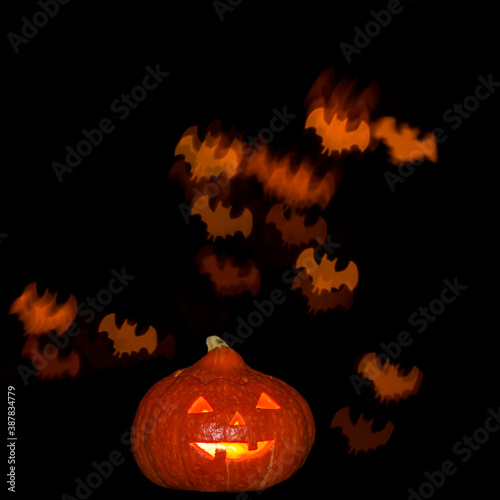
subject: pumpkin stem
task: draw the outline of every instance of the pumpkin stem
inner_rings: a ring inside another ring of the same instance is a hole
[[[217,336],[211,336],[207,337],[206,342],[208,349],[208,353],[212,350],[217,347],[226,346],[224,347],[229,347],[225,341],[219,337]]]

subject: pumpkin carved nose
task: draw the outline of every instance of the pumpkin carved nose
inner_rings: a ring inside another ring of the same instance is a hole
[[[232,418],[230,422],[230,425],[245,425],[245,422],[243,418],[240,414],[239,412],[236,412]]]

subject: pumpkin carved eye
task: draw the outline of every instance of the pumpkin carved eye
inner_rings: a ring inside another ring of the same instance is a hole
[[[195,401],[188,410],[188,414],[205,413],[214,411],[210,404],[208,403],[204,397],[200,396]]]
[[[281,409],[281,408],[269,395],[264,392],[262,392],[257,403],[256,408],[259,409],[263,409],[274,410]]]

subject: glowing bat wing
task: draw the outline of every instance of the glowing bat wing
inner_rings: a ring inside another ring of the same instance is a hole
[[[300,253],[296,260],[296,267],[299,269],[304,267],[308,275],[312,277],[315,269],[319,266],[316,262],[313,248],[307,248]]]
[[[304,129],[314,128],[317,135],[323,139],[327,134],[328,126],[325,120],[324,112],[324,108],[320,107],[312,110],[307,117]]]
[[[185,161],[191,165],[191,171],[197,168],[197,158],[201,145],[201,143],[198,137],[197,126],[192,126],[186,130],[182,137],[179,141],[174,151],[174,155],[184,155]]]
[[[344,270],[340,271],[335,270],[337,259],[335,259],[331,262],[326,260],[326,254],[323,259],[327,264],[325,269],[321,269],[327,277],[327,283],[330,284],[330,288],[340,288],[340,286],[345,284],[351,291],[355,289],[359,280],[359,274],[358,269],[355,263],[351,261]]]

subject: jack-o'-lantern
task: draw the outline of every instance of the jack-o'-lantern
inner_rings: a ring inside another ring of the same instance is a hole
[[[305,399],[285,382],[252,369],[245,364],[242,358],[219,337],[213,336],[207,339],[208,353],[191,367],[179,370],[155,384],[146,394],[138,407],[131,433],[134,456],[142,472],[154,483],[170,488],[187,490],[240,492],[265,489],[286,479],[296,472],[304,462],[312,447],[315,431],[313,416]]]

